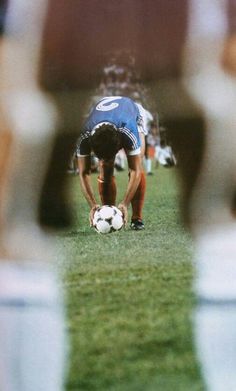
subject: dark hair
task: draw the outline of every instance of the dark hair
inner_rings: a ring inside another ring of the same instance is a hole
[[[99,159],[105,160],[109,160],[115,157],[116,153],[118,152],[121,147],[121,139],[120,134],[117,130],[116,127],[111,124],[103,124],[97,128],[95,132],[91,138],[91,147],[95,154]]]

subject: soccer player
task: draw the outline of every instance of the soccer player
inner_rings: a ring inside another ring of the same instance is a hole
[[[99,160],[99,169],[98,186],[102,204],[115,205],[116,201],[116,185],[114,175],[114,162],[116,154],[122,148],[126,151],[129,171],[129,180],[127,188],[122,201],[117,205],[123,214],[126,223],[128,215],[127,209],[131,202],[132,207],[131,229],[140,230],[144,229],[142,214],[146,184],[145,174],[142,166],[142,162],[145,149],[145,136],[146,130],[144,126],[141,111],[137,104],[129,98],[116,96],[114,97],[106,97],[101,100],[95,105],[86,122],[79,140],[77,148],[78,163],[82,190],[88,202],[91,209],[90,216],[90,223],[92,224],[93,214],[99,205],[94,195],[90,180],[91,164],[91,152],[93,151]]]

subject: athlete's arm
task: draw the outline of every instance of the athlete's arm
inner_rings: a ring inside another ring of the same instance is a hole
[[[78,163],[80,182],[82,190],[83,193],[91,209],[90,214],[90,224],[92,224],[92,221],[95,210],[99,207],[99,204],[97,204],[94,194],[91,182],[91,159],[90,155],[88,156],[79,156],[78,159]]]
[[[125,222],[127,222],[127,209],[136,191],[140,181],[141,176],[142,166],[141,154],[129,156],[127,156],[128,165],[129,169],[129,174],[130,176],[127,188],[123,199],[119,205],[118,207],[122,212],[123,213]]]

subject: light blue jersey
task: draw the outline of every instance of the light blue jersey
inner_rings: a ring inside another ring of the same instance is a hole
[[[127,97],[122,97],[116,96],[114,97],[106,97],[99,101],[93,108],[89,116],[84,125],[81,136],[78,143],[77,154],[81,156],[89,155],[91,151],[89,139],[94,134],[96,127],[105,122],[111,123],[116,126],[118,131],[122,133],[122,146],[129,155],[140,153],[140,148],[141,146],[138,128],[142,121],[138,107],[133,100]]]

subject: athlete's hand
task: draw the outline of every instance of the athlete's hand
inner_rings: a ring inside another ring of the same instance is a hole
[[[90,227],[93,227],[93,220],[95,211],[101,206],[97,204],[95,204],[91,209],[89,215],[89,219]]]
[[[124,225],[126,225],[128,220],[128,209],[126,205],[122,203],[121,202],[118,206],[118,209],[122,212],[124,223]]]

